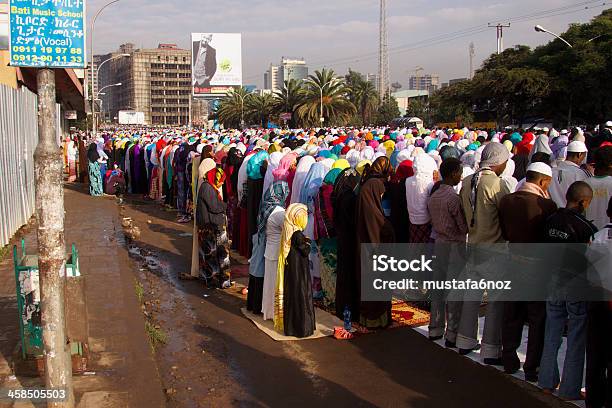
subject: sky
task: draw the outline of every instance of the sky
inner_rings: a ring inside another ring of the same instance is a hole
[[[379,0],[222,0],[121,0],[104,10],[96,20],[94,50],[96,54],[115,51],[121,43],[132,42],[139,48],[156,48],[158,43],[175,43],[184,48],[189,48],[191,32],[242,32],[243,83],[263,86],[263,74],[271,63],[278,64],[282,56],[304,57],[311,71],[327,67],[339,74],[345,74],[349,68],[365,73],[378,71]],[[535,32],[534,25],[539,24],[553,32],[560,33],[566,30],[569,24],[587,22],[606,8],[605,1],[525,0],[494,1],[478,0],[387,0],[388,43],[391,82],[399,81],[406,89],[409,75],[414,75],[415,67],[423,67],[423,73],[438,74],[442,82],[468,75],[469,67],[468,46],[473,41],[475,49],[474,68],[496,50],[496,28],[486,28],[488,23],[511,23],[511,27],[504,30],[504,48],[522,44],[536,46],[554,39],[547,34]],[[96,11],[110,0],[88,0],[87,13],[90,21]]]

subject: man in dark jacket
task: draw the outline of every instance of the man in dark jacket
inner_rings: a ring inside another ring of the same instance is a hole
[[[216,51],[210,44],[212,40],[212,34],[207,35],[203,35],[200,41],[193,42],[193,74],[193,83],[196,88],[203,87],[211,87],[211,80],[214,76],[217,70]]]
[[[517,192],[505,196],[501,201],[499,211],[500,222],[504,238],[511,243],[535,243],[542,242],[545,222],[556,210],[558,206],[548,197],[548,187],[552,180],[552,170],[546,163],[537,162],[528,165],[526,175],[526,181]],[[513,374],[520,368],[520,361],[516,352],[521,343],[523,327],[526,320],[529,324],[527,356],[523,366],[526,381],[537,381],[537,375],[544,344],[544,331],[546,319],[546,302],[527,302],[509,301],[504,303],[504,316],[502,328],[502,361],[506,373]],[[529,256],[529,254],[519,253],[515,256]],[[523,246],[517,245],[520,253]]]
[[[552,393],[559,384],[559,397],[568,400],[576,400],[581,398],[581,391],[583,375],[585,352],[587,307],[586,302],[554,299],[547,301],[547,311],[545,334],[545,342],[540,365],[539,385],[545,392]],[[598,229],[582,215],[589,206],[593,196],[593,191],[587,183],[582,181],[576,181],[569,188],[566,195],[567,204],[565,208],[560,209],[547,220],[545,228],[545,241],[553,243],[584,244],[586,249],[586,244],[590,243]],[[586,259],[580,256],[579,251],[568,251],[562,263],[576,271],[586,270]],[[557,356],[566,323],[567,325],[567,348],[563,370],[563,377],[559,378],[559,369],[557,365]]]

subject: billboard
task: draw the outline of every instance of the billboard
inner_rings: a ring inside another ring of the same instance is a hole
[[[192,88],[194,96],[207,97],[220,97],[224,95],[232,88],[242,86],[241,34],[237,33],[192,33]]]
[[[127,111],[123,110],[118,112],[118,118],[119,124],[124,125],[145,125],[145,117],[144,112],[132,111]]]
[[[10,66],[64,68],[85,68],[85,2],[81,0],[62,1],[22,0],[10,0],[9,34],[10,38]]]

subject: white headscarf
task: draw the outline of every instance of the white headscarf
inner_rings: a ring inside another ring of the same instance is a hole
[[[280,152],[272,152],[267,160],[268,164],[267,169],[264,177],[263,190],[264,194],[266,192],[274,180],[272,172],[279,166],[280,161],[284,155]]]
[[[361,152],[361,156],[360,159],[363,160],[368,160],[373,161],[374,159],[375,154],[374,149],[370,146],[365,146]]]
[[[297,166],[295,175],[291,191],[291,197],[290,202],[291,204],[299,202],[300,195],[305,179],[310,168],[315,162],[315,159],[311,156],[306,155],[302,157],[299,161]]]
[[[346,159],[353,168],[359,163],[360,159],[360,152],[354,149],[352,149],[348,151],[346,155]]]
[[[420,225],[427,224],[430,220],[430,216],[427,207],[427,203],[430,191],[434,183],[433,178],[433,174],[438,168],[434,159],[429,155],[425,153],[421,153],[416,156],[413,162],[414,175],[406,179],[406,191],[407,207],[411,224]]]

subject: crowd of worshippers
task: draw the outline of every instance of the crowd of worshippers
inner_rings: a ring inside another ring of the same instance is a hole
[[[191,275],[200,278],[210,287],[230,287],[231,249],[249,259],[247,310],[273,321],[276,331],[289,336],[304,337],[314,334],[316,317],[313,299],[321,302],[341,319],[348,308],[353,321],[367,329],[384,328],[391,324],[391,302],[370,302],[360,300],[360,243],[470,243],[611,242],[612,151],[612,122],[597,135],[585,134],[579,129],[500,132],[457,129],[336,128],[304,130],[236,130],[203,132],[167,130],[118,131],[106,133],[88,149],[90,189],[92,195],[108,193],[108,179],[118,173],[127,191],[178,209],[178,223],[193,220],[194,236]],[[465,355],[479,348],[485,364],[502,365],[507,373],[516,373],[521,366],[517,353],[525,322],[529,326],[527,355],[523,368],[527,381],[536,381],[548,393],[558,388],[561,398],[580,399],[586,353],[586,382],[589,407],[610,404],[612,356],[612,305],[605,302],[542,302],[489,302],[486,306],[483,340],[477,341],[480,302],[437,302],[431,305],[429,336],[433,341],[444,337],[447,346]],[[556,361],[563,335],[568,336],[562,378]]]

